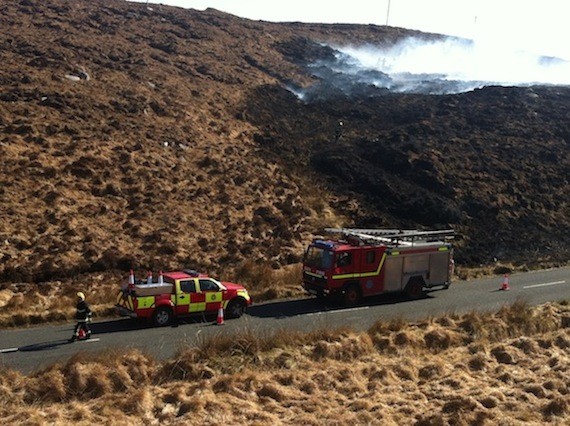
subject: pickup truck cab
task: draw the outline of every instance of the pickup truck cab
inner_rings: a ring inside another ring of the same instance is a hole
[[[151,320],[158,326],[164,326],[170,324],[174,318],[187,316],[193,314],[214,313],[223,307],[226,318],[237,318],[243,315],[252,301],[246,289],[241,285],[228,282],[222,282],[203,274],[188,270],[164,273],[158,283],[131,282],[127,285],[122,286],[117,298],[116,309],[120,315],[135,318],[143,318]]]

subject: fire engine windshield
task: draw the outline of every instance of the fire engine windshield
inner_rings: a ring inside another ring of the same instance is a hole
[[[310,246],[307,251],[305,255],[304,264],[311,267],[321,269],[328,269],[332,267],[333,263],[333,253],[330,251],[323,248],[314,246]]]

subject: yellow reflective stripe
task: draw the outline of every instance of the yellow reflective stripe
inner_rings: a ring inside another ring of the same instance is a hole
[[[155,297],[153,296],[148,296],[146,297],[139,297],[137,298],[138,304],[138,308],[140,309],[149,308],[153,306],[155,302]]]
[[[305,271],[306,274],[312,276],[319,278],[323,278],[325,276],[318,274],[317,274],[307,271]]]
[[[117,304],[126,307],[127,309],[134,310],[134,306],[131,295],[126,295],[121,292],[118,296],[117,300]]]
[[[447,247],[441,247],[437,250],[442,251],[447,251],[450,249]]]
[[[250,299],[250,297],[247,291],[245,290],[238,290],[237,294],[242,297],[246,300],[249,301]],[[227,300],[225,304],[226,306],[227,304]],[[225,306],[224,307],[225,309]]]
[[[200,312],[205,311],[206,307],[206,303],[205,302],[201,302],[199,303],[191,303],[189,306],[189,312]]]
[[[379,275],[382,268],[385,260],[386,258],[386,253],[383,253],[383,255],[379,264],[379,266],[375,272],[363,273],[362,272],[361,277],[367,277]]]
[[[378,267],[376,271],[364,273],[347,274],[335,275],[332,276],[332,279],[342,279],[353,278],[368,277],[375,276],[379,275],[382,268],[385,260],[386,258],[386,253],[384,253],[382,257]]]
[[[359,274],[342,274],[340,275],[334,275],[333,274],[332,279],[340,279],[353,278],[358,277],[361,275]]]
[[[396,256],[400,254],[400,252],[398,251],[394,251],[390,254],[393,256]]]

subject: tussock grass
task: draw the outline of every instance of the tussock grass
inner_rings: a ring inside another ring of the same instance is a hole
[[[527,303],[520,299],[511,305],[505,306],[495,313],[488,313],[470,312],[458,318],[453,314],[416,323],[407,323],[399,318],[386,322],[380,321],[374,324],[368,331],[372,342],[377,350],[383,353],[391,353],[421,351],[429,351],[433,353],[439,353],[455,347],[469,345],[470,350],[475,353],[479,351],[478,345],[499,342],[505,339],[519,337],[517,344],[523,352],[531,353],[534,346],[522,337],[550,332],[564,327],[566,315],[559,316],[554,315],[552,311],[554,305],[547,304],[537,308],[530,307]]]
[[[113,306],[115,302],[115,298],[125,277],[119,271],[111,271],[106,273],[83,275],[63,282],[59,281],[47,283],[31,283],[3,284],[3,288],[0,292],[0,327],[23,327],[32,325],[70,321],[74,321],[76,298],[76,291],[83,291],[86,295],[95,317],[114,316]]]
[[[253,297],[255,301],[262,301],[274,299],[301,296],[304,292],[301,287],[302,269],[300,264],[294,264],[278,269],[274,269],[267,263],[261,263],[250,260],[246,260],[234,270],[232,279],[244,285]]]
[[[467,267],[459,265],[455,270],[455,274],[459,280],[468,280],[507,274],[511,274],[517,272],[527,272],[532,269],[527,265],[523,263],[519,264],[511,263],[503,263],[497,262],[496,264],[482,265],[478,267],[473,266]],[[549,266],[544,264],[543,268],[547,268]]]

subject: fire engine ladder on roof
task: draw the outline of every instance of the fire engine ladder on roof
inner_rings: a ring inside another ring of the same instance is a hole
[[[393,244],[405,246],[412,246],[419,242],[423,243],[438,242],[454,238],[454,229],[425,231],[411,230],[387,229],[366,229],[344,228],[326,228],[325,231],[331,233],[339,233],[347,237],[354,237],[364,241],[375,241],[389,244]]]

